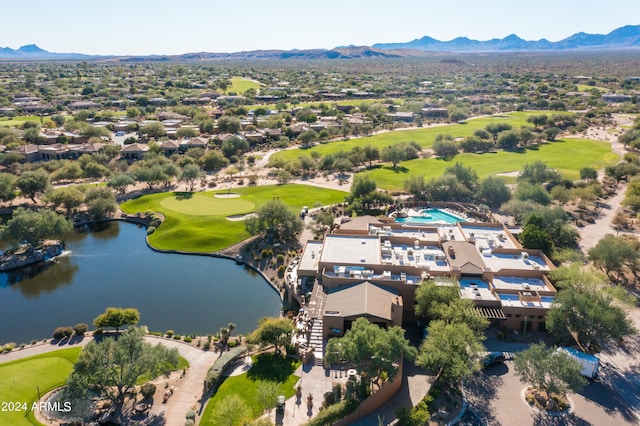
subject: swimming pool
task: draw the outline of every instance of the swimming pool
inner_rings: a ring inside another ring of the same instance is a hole
[[[453,214],[447,212],[443,210],[432,208],[434,209],[425,209],[420,211],[420,215],[415,216],[411,216],[404,218],[396,218],[396,222],[405,223],[418,223],[422,224],[427,223],[441,223],[454,224],[458,222],[462,222],[466,220]]]

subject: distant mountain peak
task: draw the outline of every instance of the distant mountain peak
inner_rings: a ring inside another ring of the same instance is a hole
[[[45,50],[42,49],[35,44],[29,44],[31,45],[27,45],[21,46],[18,50],[19,52],[28,53],[50,53]]]
[[[515,34],[511,34],[501,39],[496,38],[485,41],[479,41],[460,36],[448,41],[441,41],[427,36],[404,43],[379,43],[371,46],[380,49],[415,49],[423,51],[444,52],[481,52],[504,51],[531,51],[562,50],[581,50],[590,49],[607,50],[640,48],[640,25],[627,25],[614,30],[605,35],[580,32],[557,42],[551,42],[544,38],[537,41],[528,41],[523,39]]]

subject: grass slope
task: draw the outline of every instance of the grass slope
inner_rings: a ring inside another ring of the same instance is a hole
[[[547,143],[517,152],[507,151],[479,154],[471,154],[465,153],[446,160],[433,158],[412,160],[401,163],[396,171],[389,164],[364,172],[374,179],[379,187],[389,190],[401,190],[406,179],[411,175],[424,175],[427,179],[442,175],[446,168],[450,167],[459,162],[477,171],[480,180],[494,174],[523,170],[524,163],[531,163],[535,161],[544,161],[550,168],[557,169],[565,178],[573,180],[579,179],[579,169],[586,167],[592,167],[598,169],[614,164],[619,160],[619,156],[611,151],[610,144],[603,142],[573,138],[567,138],[553,143]],[[515,181],[515,178],[504,178],[509,182]]]
[[[442,134],[449,134],[455,137],[464,137],[472,135],[475,130],[484,129],[488,123],[505,122],[516,128],[527,125],[527,118],[535,113],[527,112],[515,112],[508,114],[472,119],[462,123],[441,126],[437,126],[387,132],[366,137],[320,144],[308,149],[299,149],[287,150],[276,153],[273,157],[279,157],[289,160],[295,159],[304,154],[309,155],[313,151],[317,151],[323,156],[341,151],[347,151],[356,146],[372,145],[381,150],[385,147],[403,142],[415,141],[425,148],[431,147],[437,135]]]
[[[311,186],[290,184],[232,189],[234,193],[240,194],[241,198],[215,198],[214,193],[225,194],[226,190],[194,194],[189,198],[183,193],[162,193],[147,195],[126,202],[121,205],[122,211],[131,214],[150,210],[162,213],[165,217],[165,221],[156,232],[149,236],[149,244],[158,249],[204,252],[218,251],[249,237],[242,221],[228,221],[227,216],[250,213],[272,198],[277,197],[295,211],[299,211],[304,205],[313,206],[317,201],[324,205],[342,202],[346,194],[345,192]],[[256,208],[249,208],[250,204]]]
[[[29,410],[38,397],[36,386],[40,388],[40,393],[44,394],[51,390],[64,384],[78,358],[81,348],[77,347],[57,351],[0,364],[0,402],[26,402]],[[23,411],[0,411],[0,424],[16,426],[27,425],[41,425],[35,419],[33,413],[28,414]]]
[[[212,426],[216,425],[214,414],[216,405],[228,395],[235,394],[241,397],[250,408],[255,418],[262,414],[262,408],[258,400],[257,387],[258,380],[273,381],[279,383],[278,395],[284,395],[287,399],[294,395],[295,391],[294,386],[299,378],[293,374],[299,363],[290,359],[270,354],[264,354],[253,357],[254,364],[247,373],[226,378],[215,394],[209,400],[202,416],[200,426]]]
[[[260,83],[254,80],[248,79],[241,77],[233,77],[229,80],[231,81],[231,86],[229,86],[226,92],[229,93],[233,92],[236,93],[241,94],[245,92],[250,89],[258,90],[260,87]]]

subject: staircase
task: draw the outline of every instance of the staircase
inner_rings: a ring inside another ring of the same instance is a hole
[[[314,318],[311,331],[309,342],[310,345],[315,347],[314,358],[314,365],[320,366],[324,365],[322,360],[324,351],[324,344],[322,336],[323,322],[322,318]]]
[[[322,335],[323,329],[323,316],[325,311],[327,295],[322,285],[317,282],[313,289],[312,294],[307,307],[309,315],[313,320],[309,343],[315,347],[314,358],[314,365],[321,366],[323,365],[324,343]]]

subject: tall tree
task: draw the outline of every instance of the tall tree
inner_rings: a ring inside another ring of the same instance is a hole
[[[592,248],[589,251],[589,259],[594,262],[594,265],[602,269],[608,275],[615,271],[617,280],[619,279],[623,266],[628,266],[635,273],[640,256],[640,252],[638,248],[638,241],[635,237],[619,236],[615,236],[611,234],[607,234]]]
[[[236,394],[230,394],[217,403],[215,407],[213,416],[214,424],[222,426],[238,426],[245,425],[252,416],[251,410],[245,401],[241,397]]]
[[[193,191],[194,187],[196,181],[203,176],[203,174],[200,169],[196,164],[187,164],[183,169],[180,175],[179,181],[185,182],[189,185],[190,191]]]
[[[23,195],[29,197],[35,204],[37,196],[45,194],[50,186],[49,176],[43,171],[37,170],[35,171],[28,171],[21,174],[16,181],[16,185]]]
[[[17,244],[29,244],[33,246],[39,246],[45,239],[54,238],[62,238],[72,230],[72,223],[59,214],[51,210],[28,210],[23,208],[19,208],[14,211],[12,216],[5,225],[0,226],[0,239]]]
[[[14,176],[10,174],[6,173],[0,173],[0,201],[4,202],[9,201],[15,198],[15,186],[16,180]]]
[[[144,332],[139,328],[132,328],[118,338],[106,338],[100,342],[92,341],[87,344],[81,353],[67,382],[67,394],[73,399],[81,399],[86,398],[87,389],[93,388],[99,391],[101,395],[110,399],[116,408],[116,413],[120,413],[124,404],[126,393],[134,388],[138,379],[144,375],[151,377],[156,377],[167,370],[168,365],[177,365],[178,359],[177,349],[170,349],[159,344],[154,346],[144,341]]]
[[[330,338],[325,351],[325,361],[330,364],[334,363],[342,359],[346,359],[360,370],[365,372],[370,379],[378,377],[383,373],[389,378],[393,377],[397,369],[397,363],[403,355],[408,360],[415,359],[417,351],[404,336],[404,331],[401,327],[395,326],[391,327],[386,330],[373,323],[361,317],[352,323],[351,328],[340,338]]]
[[[475,198],[485,204],[494,209],[506,202],[511,198],[511,192],[502,179],[496,176],[490,176],[480,182],[480,183],[475,194]]]
[[[295,328],[291,320],[287,318],[273,318],[267,317],[259,320],[257,329],[247,337],[247,341],[259,344],[263,346],[274,345],[276,353],[280,355],[281,351],[280,348],[291,342],[291,338],[295,330]]]
[[[268,201],[256,211],[255,215],[245,221],[245,227],[248,232],[253,235],[263,232],[271,233],[277,239],[285,241],[293,239],[297,233],[302,230],[303,224],[298,215],[291,211],[284,202],[278,199],[273,199]]]
[[[595,344],[601,345],[609,341],[618,339],[636,332],[629,317],[619,303],[615,303],[613,297],[606,293],[602,289],[594,288],[590,290],[577,291],[574,287],[559,291],[546,317],[546,326],[555,336],[561,339],[575,339],[583,348],[589,348]]]
[[[96,317],[93,322],[96,327],[104,328],[105,327],[111,327],[116,329],[116,333],[119,333],[120,328],[126,325],[134,325],[138,323],[140,319],[140,315],[138,310],[134,308],[126,308],[108,307],[105,312]]]
[[[539,390],[547,392],[547,398],[551,398],[551,393],[565,395],[568,391],[577,392],[583,388],[586,384],[586,380],[580,373],[581,368],[578,362],[569,356],[566,352],[547,349],[543,343],[533,344],[528,349],[516,354],[514,360],[514,367],[517,375],[522,382],[530,383]]]
[[[452,385],[458,387],[462,381],[480,369],[480,353],[485,351],[482,341],[484,337],[474,332],[466,323],[447,323],[441,320],[431,321],[427,330],[428,334],[421,346],[417,359],[416,364],[425,368],[437,371],[436,381],[441,378]]]

